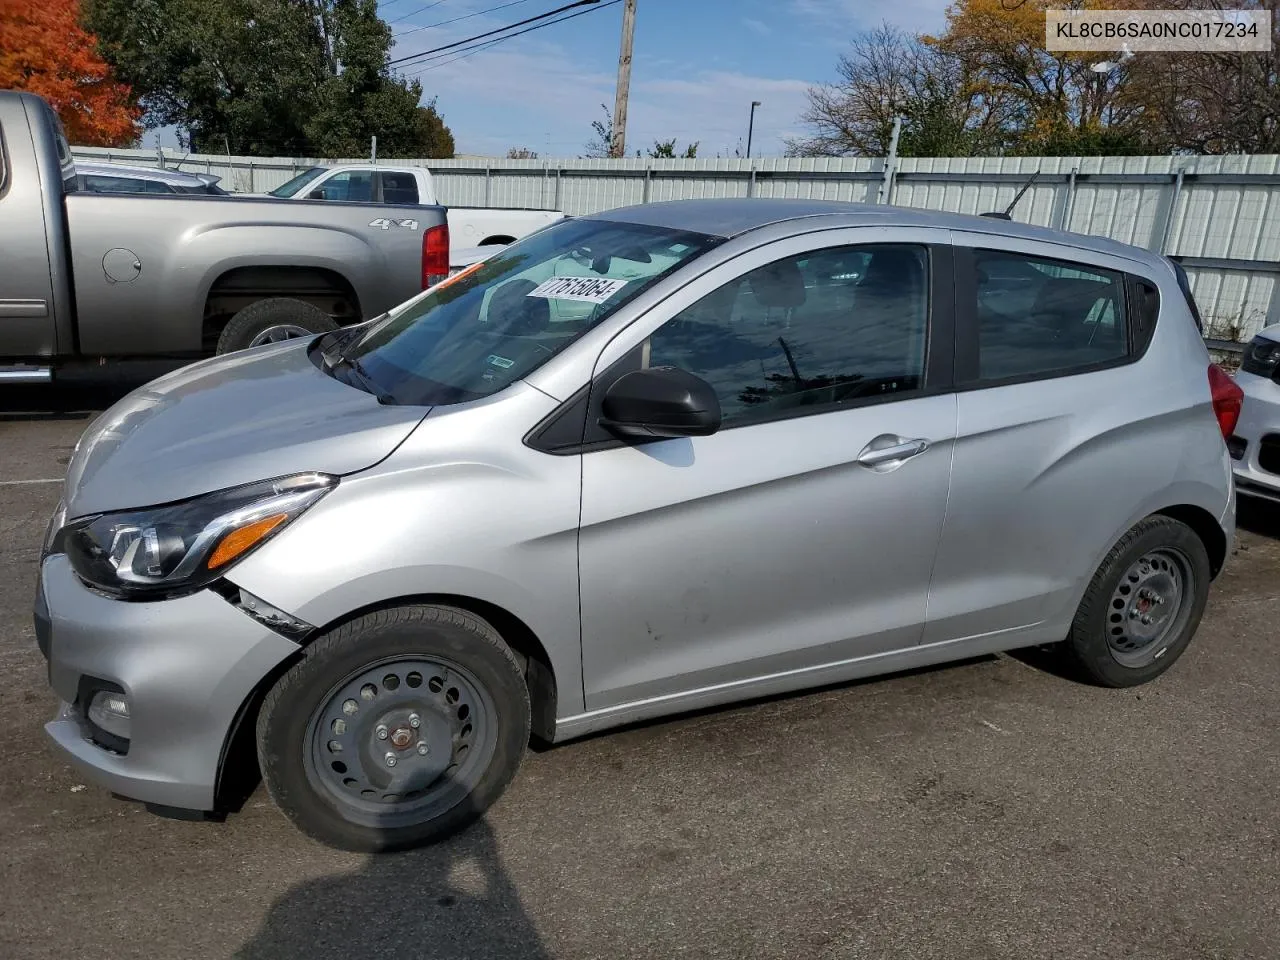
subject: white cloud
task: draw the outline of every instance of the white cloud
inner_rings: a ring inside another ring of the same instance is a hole
[[[761,36],[770,36],[772,32],[768,26],[760,20],[752,18],[745,18],[741,21],[745,27]]]

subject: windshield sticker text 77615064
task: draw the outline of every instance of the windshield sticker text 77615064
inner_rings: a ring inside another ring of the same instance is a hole
[[[628,280],[622,279],[582,277],[556,277],[545,281],[526,295],[530,297],[598,303],[602,303],[627,284]]]

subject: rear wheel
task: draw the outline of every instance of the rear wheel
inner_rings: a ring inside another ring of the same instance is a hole
[[[322,842],[345,849],[371,851],[406,848],[440,840],[475,819],[500,795],[517,770],[530,734],[530,708],[526,685],[517,658],[488,623],[464,611],[442,606],[414,606],[380,612],[357,619],[314,643],[303,658],[269,693],[260,712],[257,731],[260,763],[270,796],[299,828]]]
[[[1078,609],[1066,647],[1077,664],[1091,680],[1106,686],[1123,687],[1145,683],[1167,670],[1188,647],[1203,614],[1211,577],[1210,564],[1204,544],[1190,527],[1169,517],[1152,516],[1135,526],[1114,546],[1096,572]]]
[[[217,344],[217,353],[221,354],[296,338],[306,337],[335,330],[339,326],[328,315],[312,304],[289,298],[270,298],[255,302],[237,312],[222,331]]]

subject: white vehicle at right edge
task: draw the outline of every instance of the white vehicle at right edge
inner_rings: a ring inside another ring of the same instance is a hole
[[[1280,502],[1280,324],[1274,324],[1263,329],[1246,347],[1241,367],[1235,378],[1244,394],[1242,410],[1236,429],[1228,441],[1238,493]]]

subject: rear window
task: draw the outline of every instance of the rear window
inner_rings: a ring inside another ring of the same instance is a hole
[[[1123,275],[1108,269],[1002,251],[974,250],[976,309],[979,343],[979,378],[985,382],[1060,375],[1122,360],[1129,355],[1129,324]]]

